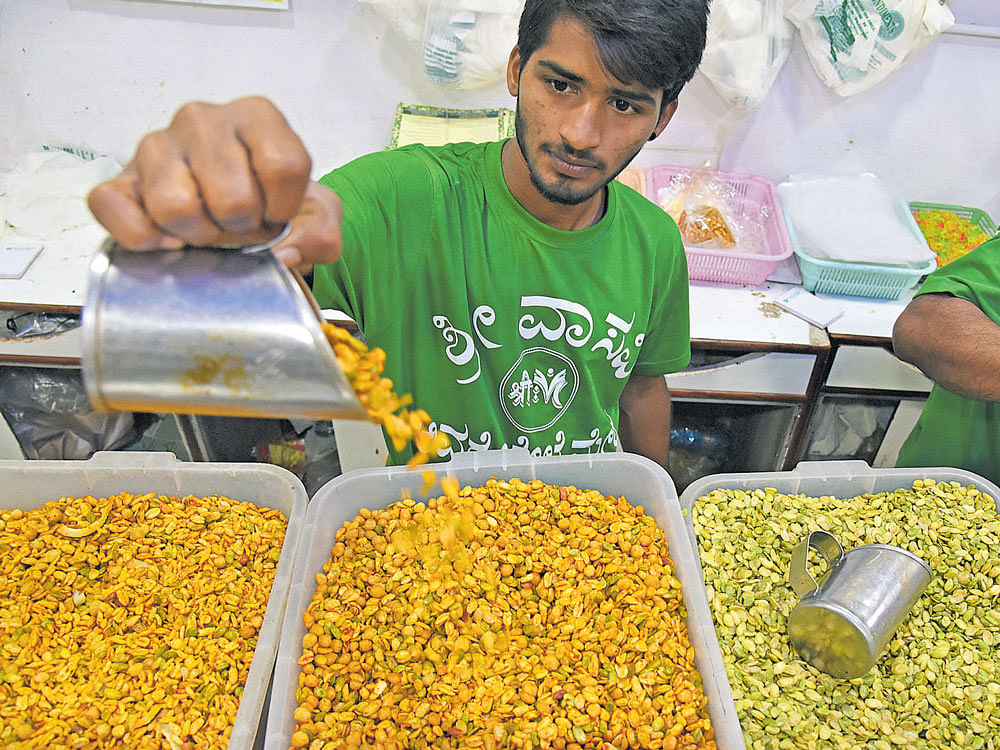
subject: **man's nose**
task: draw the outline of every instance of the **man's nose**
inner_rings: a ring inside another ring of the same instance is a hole
[[[585,152],[596,148],[601,140],[600,135],[602,128],[600,107],[598,103],[587,99],[570,111],[561,128],[560,133],[567,148],[575,152]]]

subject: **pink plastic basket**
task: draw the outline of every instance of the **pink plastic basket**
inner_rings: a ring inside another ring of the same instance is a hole
[[[755,224],[755,252],[736,249],[729,250],[698,247],[685,243],[690,279],[735,284],[762,284],[780,262],[790,257],[793,251],[781,209],[772,183],[765,179],[751,174],[706,170],[707,174],[722,181],[727,200],[726,208],[733,215]],[[647,171],[649,200],[661,205],[660,190],[671,186],[671,181],[690,170],[684,167],[657,165]],[[737,248],[741,241],[737,235]]]

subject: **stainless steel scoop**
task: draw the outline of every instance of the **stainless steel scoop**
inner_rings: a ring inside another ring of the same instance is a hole
[[[81,323],[83,381],[91,403],[98,409],[149,412],[171,412],[235,416],[320,419],[365,419],[366,414],[342,371],[323,332],[318,306],[300,275],[286,268],[269,250],[257,246],[252,253],[240,249],[190,248],[174,251],[140,252],[125,250],[109,238],[92,259]]]
[[[931,568],[926,562],[908,550],[885,544],[864,544],[845,552],[836,536],[816,528],[792,550],[788,576],[791,586],[801,598],[788,617],[787,628],[790,642],[803,659],[818,669],[838,678],[855,679],[870,671],[899,626],[931,580]],[[808,551],[810,547],[818,551],[826,560],[829,569],[818,583],[807,568]]]

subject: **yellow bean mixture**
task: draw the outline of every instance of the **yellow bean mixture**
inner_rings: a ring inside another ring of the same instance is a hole
[[[106,497],[66,497],[30,511],[0,510],[0,747],[10,750],[33,748],[226,748],[255,648],[287,524],[281,512],[219,496],[175,498],[156,494],[135,495],[123,493]]]
[[[412,440],[415,450],[407,465],[412,467],[425,463],[450,445],[445,433],[430,433],[427,428],[431,420],[426,410],[406,408],[413,402],[409,395],[399,396],[392,390],[393,384],[391,380],[382,376],[385,362],[385,352],[379,348],[370,349],[346,330],[325,322],[322,327],[344,373],[371,420],[383,427],[397,451],[402,451]]]
[[[716,748],[714,736],[686,628],[685,607],[663,533],[641,507],[596,491],[495,478],[479,488],[441,482],[446,494],[423,502],[407,498],[379,511],[365,510],[337,531],[330,561],[316,577],[316,591],[306,613],[291,746],[322,749],[370,747],[381,748]]]

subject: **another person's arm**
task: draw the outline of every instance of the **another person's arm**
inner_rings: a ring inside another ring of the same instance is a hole
[[[664,376],[640,376],[633,374],[627,382],[620,399],[619,436],[623,450],[644,456],[668,469],[671,411],[669,391]]]
[[[88,205],[96,218],[122,246],[136,250],[175,249],[187,245],[243,246],[269,240],[291,221],[290,233],[274,250],[286,264],[306,269],[315,263],[333,262],[341,253],[341,203],[332,191],[310,180],[311,161],[304,145],[272,103],[261,97],[249,97],[224,104],[190,103],[180,108],[168,127],[143,137],[131,163],[116,177],[93,188]]]
[[[1000,401],[1000,327],[969,300],[947,294],[930,293],[917,296],[908,305],[896,321],[893,331],[893,346],[896,356],[915,365],[928,377],[944,388],[958,395],[982,401]]]

